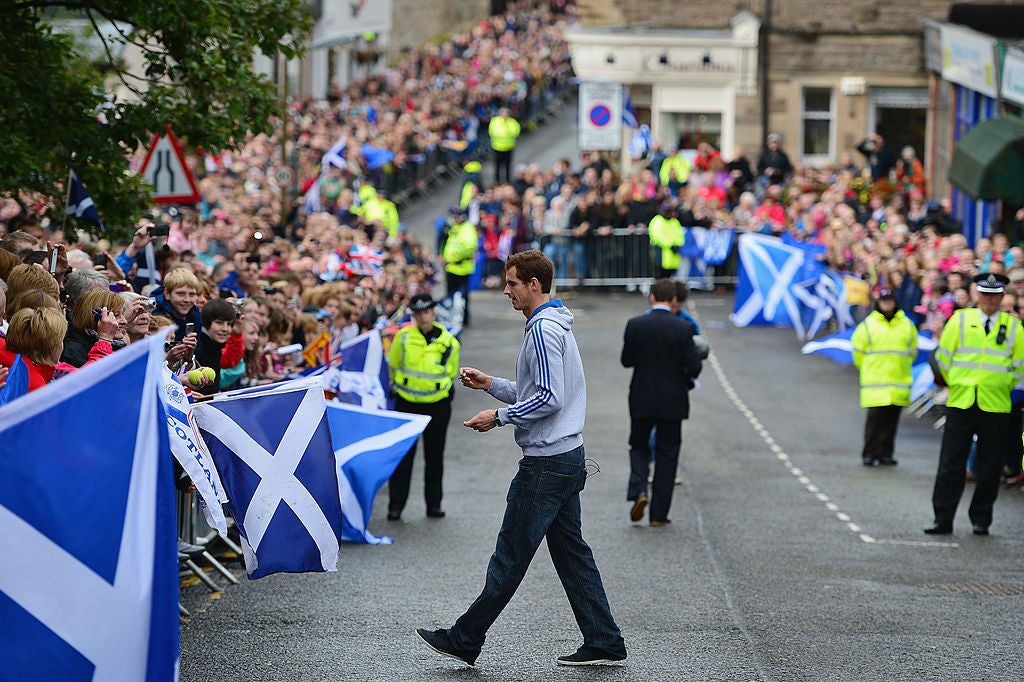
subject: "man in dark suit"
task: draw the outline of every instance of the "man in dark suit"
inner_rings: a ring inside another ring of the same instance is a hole
[[[621,360],[622,366],[634,369],[629,394],[631,429],[629,440],[631,469],[626,499],[632,503],[630,517],[632,522],[640,522],[650,501],[650,525],[657,527],[667,525],[680,449],[682,420],[689,415],[688,391],[699,374],[702,364],[693,339],[695,331],[692,324],[674,315],[670,307],[676,297],[675,282],[662,278],[653,285],[650,294],[652,306],[648,313],[629,319],[625,331]],[[652,497],[648,499],[649,441],[651,431],[655,428],[655,465]]]

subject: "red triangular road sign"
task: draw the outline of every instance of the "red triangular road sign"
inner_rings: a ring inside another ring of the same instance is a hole
[[[167,125],[165,135],[155,135],[142,165],[141,172],[146,182],[153,187],[153,201],[161,204],[184,203],[197,203],[201,198],[193,175],[186,163],[179,143]]]

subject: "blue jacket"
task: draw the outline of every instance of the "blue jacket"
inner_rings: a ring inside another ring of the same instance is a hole
[[[177,328],[174,338],[175,343],[180,343],[185,335],[185,325],[190,322],[195,325],[195,333],[200,334],[203,328],[201,315],[197,306],[192,306],[191,310],[183,318],[179,318],[174,312],[170,304],[166,299],[163,287],[154,290],[153,295],[157,302],[156,307],[152,314],[170,319],[176,324]]]

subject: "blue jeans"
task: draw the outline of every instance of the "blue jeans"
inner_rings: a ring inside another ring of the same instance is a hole
[[[581,535],[581,509],[579,495],[585,484],[584,447],[550,457],[523,457],[507,494],[507,506],[494,551],[489,561],[484,590],[448,632],[453,645],[460,650],[479,652],[483,645],[487,631],[516,592],[542,540],[546,538],[551,558],[584,639],[583,644],[620,655],[626,654],[623,638],[611,614],[602,581],[591,550]]]

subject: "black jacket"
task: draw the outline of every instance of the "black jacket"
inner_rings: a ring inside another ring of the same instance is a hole
[[[634,369],[629,392],[630,417],[670,420],[688,419],[689,411],[688,392],[701,370],[702,364],[693,340],[694,332],[693,325],[666,310],[656,309],[628,320],[620,359],[623,366]]]
[[[225,344],[216,343],[205,331],[199,334],[195,354],[195,360],[200,366],[212,368],[216,374],[216,381],[198,390],[202,395],[212,395],[220,391],[221,353]]]

